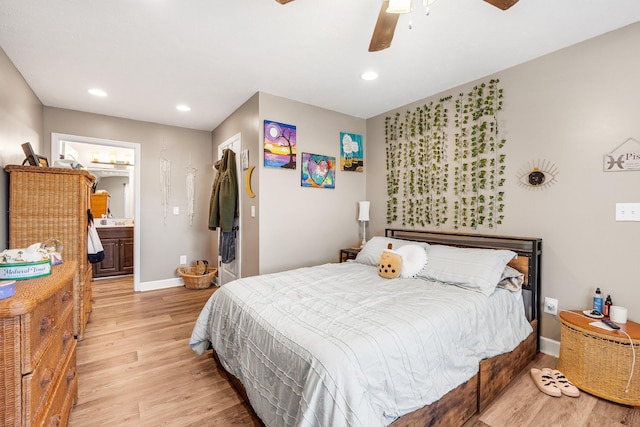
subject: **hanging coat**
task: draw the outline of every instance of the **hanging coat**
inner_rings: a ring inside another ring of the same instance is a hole
[[[219,227],[222,232],[230,232],[233,230],[234,220],[238,215],[238,188],[235,153],[230,149],[224,149],[222,161],[217,166],[218,172],[214,181],[210,203],[209,218],[209,229],[214,230]]]

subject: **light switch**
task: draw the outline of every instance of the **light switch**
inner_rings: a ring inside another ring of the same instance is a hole
[[[253,204],[251,207],[251,217],[255,217],[256,213],[255,207]]]
[[[616,203],[616,221],[640,221],[640,203]]]
[[[178,206],[174,206],[173,209],[173,214],[175,215],[179,215],[179,208]]]

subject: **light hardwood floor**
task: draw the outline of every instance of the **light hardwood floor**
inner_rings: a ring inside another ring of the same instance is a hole
[[[93,281],[94,305],[83,339],[78,345],[79,399],[71,414],[70,427],[99,426],[259,426],[250,409],[243,402],[209,355],[197,356],[187,345],[197,314],[215,289],[191,290],[182,287],[134,294],[131,277]],[[539,392],[528,376],[528,367],[505,391],[503,395],[484,411],[467,422],[464,427],[565,426],[577,427],[640,426],[640,410],[607,402],[584,393],[576,399],[566,397],[554,398]],[[554,367],[557,359],[540,353],[529,367]]]

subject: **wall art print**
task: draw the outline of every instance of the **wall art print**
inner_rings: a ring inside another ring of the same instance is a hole
[[[364,170],[364,159],[363,152],[362,135],[344,132],[340,132],[340,170],[363,172]]]
[[[263,145],[264,153],[264,166],[269,167],[291,169],[296,169],[296,126],[265,120],[264,123],[264,141]]]
[[[331,188],[335,188],[335,171],[336,161],[335,157],[306,153],[302,152],[302,158],[301,187]]]

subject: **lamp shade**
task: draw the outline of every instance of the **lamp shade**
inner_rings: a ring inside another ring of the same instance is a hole
[[[369,212],[370,202],[368,201],[359,201],[359,210],[358,221],[369,221]]]

